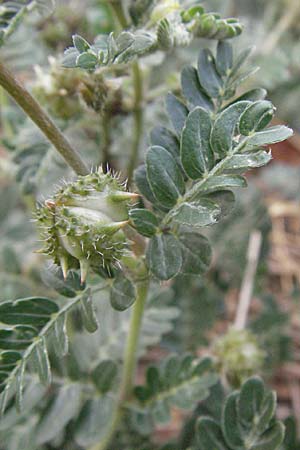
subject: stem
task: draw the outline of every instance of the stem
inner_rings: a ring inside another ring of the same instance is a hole
[[[4,64],[0,60],[0,84],[16,102],[38,127],[70,166],[78,175],[87,175],[89,172],[84,163],[80,157],[50,118],[47,113],[43,110],[39,104],[19,81],[15,79],[14,75],[6,68]]]
[[[137,285],[137,298],[133,307],[133,311],[125,350],[123,371],[120,386],[119,396],[109,429],[101,442],[90,448],[90,450],[105,450],[111,441],[122,418],[124,411],[124,406],[131,394],[136,364],[137,352],[139,340],[139,336],[143,315],[146,300],[149,286],[149,279],[139,282]]]
[[[133,381],[133,375],[135,370],[136,364],[136,356],[139,340],[139,336],[145,304],[147,296],[149,286],[149,282],[148,280],[141,282],[137,285],[137,299],[134,305],[131,320],[129,333],[126,345],[125,353],[123,374],[121,388],[121,398],[123,402],[127,400],[131,393]]]
[[[133,77],[133,81],[135,94],[134,107],[134,120],[135,126],[133,143],[129,162],[127,171],[128,183],[130,184],[133,174],[135,168],[137,163],[139,152],[140,143],[142,135],[143,129],[143,111],[142,107],[143,95],[143,79],[139,64],[136,60],[132,65]]]

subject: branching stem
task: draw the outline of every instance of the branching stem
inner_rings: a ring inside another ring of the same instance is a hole
[[[85,175],[89,173],[87,168],[74,148],[70,144],[45,111],[34,98],[18,80],[14,76],[0,60],[0,84],[24,111],[38,127],[61,155],[72,169],[79,175]]]

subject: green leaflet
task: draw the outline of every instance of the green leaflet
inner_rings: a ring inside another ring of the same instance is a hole
[[[147,250],[147,263],[152,274],[160,280],[167,280],[172,278],[178,274],[181,268],[182,262],[182,256],[178,239],[172,234],[160,234],[152,237]]]
[[[199,447],[196,447],[200,450],[229,450],[224,440],[221,429],[218,423],[209,417],[201,417],[198,421],[196,425],[196,430],[197,442]]]
[[[159,223],[157,218],[150,210],[134,208],[129,211],[129,216],[138,232],[144,236],[150,237],[157,233]]]
[[[258,443],[251,448],[254,450],[268,450],[279,449],[284,437],[284,426],[281,422],[276,422],[273,426],[268,429],[261,437]]]
[[[91,52],[85,52],[80,54],[79,54],[76,59],[76,66],[80,68],[90,70],[94,69],[96,65],[98,60],[97,55]]]
[[[205,194],[205,198],[217,204],[221,211],[220,215],[219,220],[223,218],[228,216],[232,211],[234,207],[235,203],[235,197],[232,191],[228,190],[219,190],[206,195]]]
[[[190,202],[185,202],[180,205],[172,217],[173,220],[183,225],[187,225],[193,227],[200,227],[209,225],[214,224],[218,221],[221,211],[218,205],[210,200],[199,198],[201,199]]]
[[[241,430],[238,424],[238,420],[237,401],[239,396],[239,392],[234,392],[230,394],[225,403],[224,412],[222,420],[222,428],[224,435],[226,441],[230,448],[238,450],[244,449],[244,442]]]
[[[98,322],[94,308],[92,297],[90,290],[89,288],[82,296],[81,298],[81,302],[82,316],[83,323],[87,331],[91,333],[95,332],[98,328],[99,325]]]
[[[151,203],[156,203],[156,200],[154,196],[147,178],[146,168],[143,164],[135,170],[134,175],[134,180],[136,185],[143,196]]]
[[[31,297],[29,298],[17,300],[13,302],[8,301],[0,304],[0,312],[1,322],[8,325],[30,325],[36,327],[43,327],[49,320],[52,314],[58,313],[58,307],[56,303],[46,298],[40,297]]]
[[[245,424],[245,426],[249,426],[257,412],[261,409],[264,398],[265,391],[263,384],[259,378],[254,377],[244,384],[243,388],[240,393],[238,401],[238,413],[240,417],[241,422]],[[269,419],[270,420],[273,414]]]
[[[115,309],[119,311],[123,311],[129,308],[134,302],[136,298],[136,293],[135,288],[132,282],[121,273],[114,278],[112,286],[110,292],[110,300],[111,306]]]
[[[177,135],[180,136],[183,127],[187,116],[188,114],[188,110],[186,106],[175,96],[171,93],[170,92],[167,96],[166,101],[166,107],[168,114],[170,118],[175,131],[176,131]]]
[[[239,175],[217,175],[219,176],[214,176],[210,178],[203,184],[202,189],[203,193],[207,193],[225,189],[229,188],[246,187],[247,187],[247,182],[245,178]]]
[[[17,325],[9,327],[10,326],[0,329],[0,348],[4,350],[23,350],[27,348],[36,336],[37,332],[37,328],[27,325]]]
[[[189,275],[199,275],[204,274],[208,270],[211,263],[212,257],[212,251],[211,247],[207,238],[196,232],[188,230],[183,230],[180,234],[178,238],[182,249],[182,253],[183,261],[181,271],[182,274]]]
[[[62,66],[65,68],[75,68],[76,66],[77,58],[79,55],[79,54],[78,50],[74,47],[70,47],[65,50],[64,55],[62,61]]]
[[[271,152],[268,152],[264,150],[257,150],[259,151],[249,153],[237,154],[233,156],[230,160],[225,163],[224,168],[226,170],[238,170],[236,169],[246,170],[263,166],[267,164],[272,158]]]
[[[81,36],[76,34],[72,36],[72,39],[74,47],[81,53],[87,52],[90,48],[90,44],[82,37]]]
[[[238,97],[228,105],[227,106],[227,107],[232,104],[241,101],[252,101],[254,102],[260,100],[264,100],[267,94],[267,92],[265,89],[261,88],[255,88],[253,89],[248,91]]]
[[[206,94],[200,84],[197,71],[198,70],[191,66],[185,66],[181,73],[181,81],[182,91],[184,96],[188,103],[194,106],[198,106],[202,107],[207,110],[214,110],[214,104],[210,97]]]
[[[35,366],[36,371],[38,372],[41,383],[47,386],[51,383],[51,371],[49,359],[48,352],[44,336],[40,340],[35,347],[33,354],[31,358]]]
[[[64,314],[60,316],[59,316],[55,322],[54,327],[53,340],[54,338],[54,350],[55,350],[58,357],[63,356],[65,356],[68,352],[69,343],[68,339],[66,322],[67,320],[67,316],[68,315]]]
[[[177,137],[173,132],[166,128],[161,126],[155,126],[151,132],[150,135],[151,144],[155,146],[159,146],[164,148],[175,158],[178,163],[180,162],[180,145],[179,141]]]
[[[266,127],[272,119],[274,114],[274,107],[271,102],[262,100],[264,101],[257,101],[248,106],[241,116],[239,123],[239,127],[240,133],[246,136],[250,135],[254,132],[259,131]]]
[[[241,421],[246,427],[253,426],[254,421],[255,428],[259,434],[264,433],[267,429],[271,420],[275,413],[276,403],[276,397],[275,393],[271,391],[265,392],[265,391],[260,379],[253,377],[244,384],[240,394],[237,409]],[[259,416],[259,421],[256,420]]]
[[[214,163],[214,157],[210,145],[211,121],[209,113],[201,107],[197,107],[191,111],[187,118],[182,132],[180,148],[180,153],[182,165],[187,175],[191,178],[195,180],[200,178],[212,168]]]
[[[147,176],[149,184],[156,200],[163,206],[170,208],[176,204],[177,200],[185,191],[185,186],[182,174],[176,162],[169,153],[163,147],[153,146],[149,150],[146,156]]]
[[[208,96],[215,98],[219,97],[223,86],[223,82],[220,76],[217,71],[214,58],[210,50],[206,49],[200,50],[198,61],[198,75],[201,85],[204,89]]]
[[[217,47],[216,62],[216,66],[218,73],[222,76],[226,76],[229,72],[232,67],[233,63],[233,52],[232,45],[227,42],[223,40],[224,41],[219,41]]]
[[[232,149],[233,145],[233,138],[238,125],[240,116],[251,103],[247,101],[241,101],[231,105],[224,110],[218,115],[213,127],[211,135],[211,146],[215,154],[221,157],[223,157]]]
[[[112,360],[108,359],[100,362],[95,369],[92,370],[91,377],[99,392],[103,394],[111,390],[116,380],[118,369],[117,364]]]
[[[285,432],[285,436],[284,441],[282,447],[285,450],[299,450],[299,442],[297,434],[297,429],[296,418],[293,416],[289,416],[284,420]]]
[[[275,143],[280,142],[289,138],[293,135],[293,131],[289,128],[285,126],[279,125],[272,127],[268,128],[265,130],[257,132],[248,138],[246,151],[248,147],[258,147]]]

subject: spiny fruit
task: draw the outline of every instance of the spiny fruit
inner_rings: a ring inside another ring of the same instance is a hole
[[[61,266],[65,278],[69,269],[80,267],[82,284],[85,281],[89,267],[99,273],[105,272],[110,274],[113,267],[117,266],[128,247],[128,241],[122,229],[128,222],[128,203],[137,198],[138,194],[126,192],[124,186],[110,173],[105,173],[100,169],[86,176],[80,176],[76,181],[68,183],[57,191],[52,199],[46,200],[44,204],[37,207],[36,217],[40,227],[43,241],[46,245],[40,252],[48,255],[53,259],[54,263]]]

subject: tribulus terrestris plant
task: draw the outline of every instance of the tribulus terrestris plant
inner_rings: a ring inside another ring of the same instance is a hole
[[[240,85],[256,70],[247,63],[252,49],[236,52],[230,40],[243,32],[238,19],[223,19],[218,14],[206,12],[201,5],[169,0],[131,0],[127,2],[112,0],[98,4],[97,8],[108,8],[114,28],[110,34],[99,34],[92,43],[78,34],[73,36],[73,44],[57,62],[52,61],[49,75],[39,70],[39,79],[33,90],[40,102],[20,83],[7,65],[4,50],[0,63],[0,85],[41,132],[26,146],[21,147],[6,133],[4,142],[9,149],[15,148],[14,170],[29,209],[36,203],[32,216],[40,237],[40,246],[35,255],[37,269],[48,258],[52,263],[34,278],[41,294],[0,300],[1,449],[58,449],[117,450],[130,449],[273,450],[283,448],[284,425],[276,419],[276,397],[258,376],[264,354],[252,331],[236,328],[220,338],[203,359],[191,354],[171,354],[156,365],[150,365],[136,386],[136,373],[140,359],[148,347],[158,343],[173,327],[180,309],[166,298],[174,280],[193,280],[203,276],[211,265],[213,249],[204,231],[232,212],[235,200],[234,189],[248,187],[244,172],[267,164],[273,158],[267,145],[286,140],[293,132],[283,125],[270,126],[275,110],[264,89],[258,88],[242,92]],[[152,105],[165,91],[164,81],[149,94],[153,60],[173,59],[175,48],[187,47],[198,38],[210,39],[213,44],[199,50],[197,64],[184,66],[181,72],[181,89],[173,82],[174,93],[166,94],[166,109],[170,124],[166,128],[157,117],[155,128],[148,130],[147,108],[156,117],[163,114]],[[50,1],[2,1],[0,5],[0,44],[9,47],[9,38],[26,17],[37,9],[48,14]],[[188,439],[162,443],[157,440],[156,430],[171,421],[173,407],[194,413],[182,415],[182,420],[192,420]],[[69,130],[70,122],[88,131],[85,139],[96,141],[96,152],[76,151],[71,132],[64,134],[59,129]],[[61,155],[57,168],[60,180],[51,181],[43,193],[39,189],[53,161],[54,149]],[[197,413],[198,404],[221,390],[216,402],[221,415]],[[22,127],[16,122],[12,127],[34,134],[33,125],[22,116]],[[151,136],[143,163],[144,136]],[[130,137],[123,142],[118,137],[126,127]],[[251,357],[244,356],[251,346]]]

